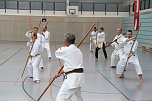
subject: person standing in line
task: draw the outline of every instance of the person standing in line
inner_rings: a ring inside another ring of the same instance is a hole
[[[98,57],[98,51],[102,48],[104,55],[105,59],[107,60],[108,59],[106,49],[105,43],[106,45],[105,40],[105,34],[103,26],[102,28],[101,26],[97,35],[97,39],[95,45],[96,43],[95,56],[97,59]]]
[[[36,34],[37,35],[37,39],[39,39],[42,44],[42,38],[43,38],[42,34],[38,33],[38,28],[37,27],[33,27],[33,29],[29,31],[27,31],[25,35],[28,39],[29,37],[31,41],[32,39],[31,38],[33,34]],[[41,61],[39,65],[40,69],[43,71],[44,68],[43,63],[43,59],[41,57]],[[43,46],[42,49],[43,51]]]
[[[91,31],[90,44],[90,52],[93,52],[93,48],[92,50],[93,45],[96,40],[96,37],[97,31],[96,27],[94,27],[92,33]]]
[[[119,56],[119,60],[122,56],[123,54],[123,41],[125,37],[124,36],[122,33],[122,28],[117,28],[117,32],[115,38],[112,40],[114,41],[111,45],[115,48],[111,55],[111,68],[116,68],[116,60]]]
[[[139,77],[140,81],[140,83],[143,83],[143,75],[141,67],[139,62],[137,53],[138,43],[136,39],[132,36],[132,30],[128,30],[127,34],[127,38],[125,38],[123,48],[124,46],[124,53],[122,57],[118,63],[116,69],[116,73],[120,75],[119,79],[120,78],[125,78],[124,73],[124,71],[127,65],[125,64],[129,63],[133,64],[135,68],[136,72]],[[132,48],[132,49],[131,51],[131,46]],[[132,46],[133,45],[133,48]]]
[[[28,68],[28,74],[30,78],[33,78],[33,81],[36,83],[40,83],[39,70],[38,71],[39,67],[39,66],[41,59],[42,47],[42,43],[40,41],[37,37],[37,34],[32,34],[31,39],[31,41],[27,42],[27,46],[30,46],[30,50],[28,62],[27,66]]]
[[[44,49],[46,49],[48,56],[49,59],[51,59],[51,55],[50,44],[49,45],[50,39],[50,33],[51,32],[47,31],[47,26],[43,26],[43,30],[42,35],[43,35],[42,42],[44,46],[43,45]]]
[[[65,77],[62,85],[59,91],[57,96],[56,101],[69,101],[73,94],[74,95],[75,95],[77,99],[76,101],[83,101],[83,99],[81,95],[81,88],[84,82],[83,63],[83,58],[81,50],[76,47],[75,44],[75,35],[70,33],[69,33],[65,35],[65,39],[64,44],[65,46],[60,48],[55,52],[55,56],[58,58],[63,60],[64,62],[63,74],[64,73],[65,73]],[[56,74],[56,77],[60,76],[60,74]]]

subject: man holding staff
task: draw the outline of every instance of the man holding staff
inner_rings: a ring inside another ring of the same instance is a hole
[[[37,34],[35,33],[33,33],[31,37],[31,41],[27,42],[27,46],[30,46],[30,50],[31,50],[29,54],[28,65],[27,63],[28,70],[28,74],[30,78],[33,78],[33,81],[36,83],[40,83],[39,72],[38,70],[41,59],[42,47],[42,43],[41,45],[40,39],[37,38]]]
[[[132,37],[132,30],[128,30],[127,34],[127,38],[125,38],[124,43],[124,54],[123,54],[121,59],[120,60],[117,65],[117,74],[120,74],[120,78],[124,78],[125,77],[124,75],[124,71],[127,65],[126,64],[126,63],[130,63],[134,65],[135,67],[136,72],[140,79],[140,83],[143,83],[143,79],[142,75],[143,75],[141,67],[139,62],[137,53],[138,43],[136,39],[137,38]],[[131,46],[132,47],[132,51],[131,48]],[[133,48],[132,46],[133,45]]]
[[[81,94],[81,88],[83,84],[84,80],[83,73],[83,58],[82,53],[75,45],[75,35],[70,33],[69,33],[65,35],[65,39],[64,44],[65,46],[60,48],[55,52],[55,56],[58,58],[63,60],[64,62],[63,74],[64,72],[65,74],[64,81],[61,87],[57,96],[56,101],[69,101],[69,99],[73,96],[71,95],[75,95],[77,99],[77,101],[83,101]],[[56,74],[56,76],[60,76],[60,74]]]
[[[122,28],[117,28],[117,33],[115,34],[117,34],[113,40],[113,43],[110,44],[115,48],[113,52],[112,51],[111,60],[111,68],[116,68],[116,58],[119,57],[119,60],[123,54],[123,41],[125,37],[123,36],[122,32]]]
[[[29,37],[31,41],[31,38],[34,33],[37,34],[37,39],[39,39],[42,44],[42,40],[43,36],[42,35],[38,33],[38,29],[39,28],[35,27],[33,29],[27,32],[26,33],[25,35],[28,39]],[[41,61],[39,67],[43,70],[44,69],[43,65],[43,61],[41,57]]]
[[[50,33],[51,32],[47,31],[47,26],[43,26],[42,30],[43,28],[42,36],[43,34],[42,41],[44,49],[46,49],[48,56],[49,59],[51,59],[51,54],[49,40],[50,42]]]

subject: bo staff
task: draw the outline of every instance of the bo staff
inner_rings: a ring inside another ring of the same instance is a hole
[[[41,22],[40,20],[38,27],[39,30],[41,23]]]
[[[121,38],[122,36],[126,34],[127,33],[122,34],[121,36],[114,40],[109,43],[106,47],[108,47],[117,40]]]
[[[36,101],[40,101],[40,100],[44,94],[47,90],[57,77],[56,76],[54,77],[53,78],[48,85],[44,90],[41,95],[40,95]],[[85,39],[90,33],[91,32],[93,27],[94,27],[96,23],[94,23],[92,27],[91,27],[87,33],[81,41],[77,46],[79,48],[82,43]],[[58,72],[59,75],[64,67],[63,65]]]
[[[30,25],[30,30],[32,28],[31,21],[31,15],[29,18],[30,23],[29,21]]]
[[[26,68],[28,61],[30,57],[29,55],[27,58],[27,60],[23,70],[21,77],[22,78]],[[31,48],[29,54],[30,55],[33,48],[34,43],[33,43]]]
[[[29,55],[26,60],[26,61],[23,71],[21,75],[21,79],[22,78],[25,71],[25,69],[27,65],[29,59]],[[29,22],[30,26],[29,24],[30,28],[28,29],[31,29],[32,28],[31,23],[31,15],[29,18]],[[33,47],[33,44],[29,53],[30,54]]]
[[[48,22],[47,22],[45,26],[49,25],[48,24]]]
[[[30,57],[28,56],[24,67],[23,70],[22,74],[21,75],[21,79],[23,77],[27,64]],[[34,43],[33,43],[31,48],[29,54],[30,55],[33,48]],[[41,21],[40,22],[38,26],[39,29],[41,22]],[[30,27],[31,27],[31,18],[30,20]],[[30,29],[31,29],[31,28],[30,28]]]
[[[91,27],[87,33],[81,41],[77,46],[79,49],[79,47],[85,39],[90,33],[91,32],[93,27],[94,27],[96,23],[94,23],[92,27]]]

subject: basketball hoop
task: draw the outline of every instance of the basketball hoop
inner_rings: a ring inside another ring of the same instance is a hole
[[[74,16],[78,15],[78,6],[67,6],[67,15],[74,15]]]
[[[72,15],[76,14],[76,9],[69,9],[69,14],[73,14]]]

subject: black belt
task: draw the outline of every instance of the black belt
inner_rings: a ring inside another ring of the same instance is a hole
[[[65,73],[64,79],[67,79],[67,75],[73,73],[83,73],[84,72],[83,68],[79,68],[77,69],[76,69],[66,72]]]

